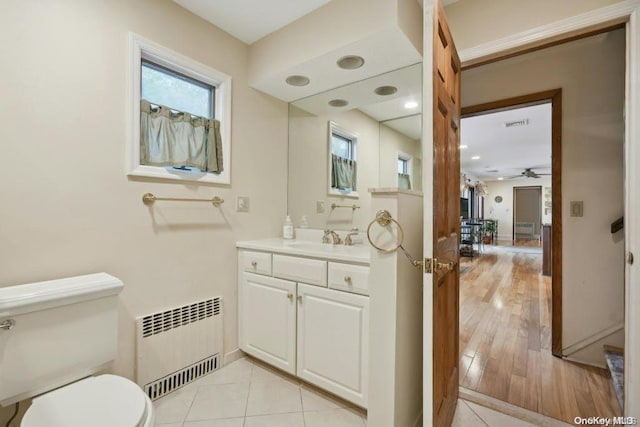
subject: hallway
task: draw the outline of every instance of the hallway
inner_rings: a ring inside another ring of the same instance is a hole
[[[569,423],[577,416],[592,416],[609,417],[622,415],[606,370],[570,362],[552,356],[550,348],[550,334],[551,278],[540,275],[542,254],[536,240],[521,246],[511,246],[510,242],[500,246],[486,245],[483,255],[472,258],[461,258],[460,299],[460,386]]]

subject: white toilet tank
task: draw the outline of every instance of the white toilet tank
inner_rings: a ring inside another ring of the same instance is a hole
[[[118,328],[118,295],[124,287],[119,279],[105,273],[98,273],[82,276],[0,288],[0,405],[5,406],[48,391],[92,374],[104,368],[116,357]]]

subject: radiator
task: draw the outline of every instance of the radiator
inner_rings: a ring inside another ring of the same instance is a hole
[[[223,352],[223,322],[221,297],[216,297],[142,316],[136,319],[137,332],[136,337],[136,381],[153,401],[217,369],[220,365]]]
[[[534,223],[517,222],[515,225],[515,233],[516,237],[527,237],[531,239],[533,239],[534,235]]]

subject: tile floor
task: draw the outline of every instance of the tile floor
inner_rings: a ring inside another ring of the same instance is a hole
[[[156,413],[156,425],[160,427],[338,427],[366,427],[366,413],[344,401],[333,397],[249,358],[243,358],[177,391],[154,402]],[[473,403],[460,400],[453,423],[453,427],[503,427],[528,427],[533,425]]]

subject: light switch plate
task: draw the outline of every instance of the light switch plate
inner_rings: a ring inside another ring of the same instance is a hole
[[[583,217],[583,210],[584,206],[583,205],[583,201],[571,201],[570,204],[570,217]]]
[[[323,200],[319,200],[317,201],[316,202],[316,213],[324,213],[325,211],[325,203]]]
[[[250,198],[247,196],[237,196],[236,201],[236,211],[239,212],[249,212],[250,204]]]

